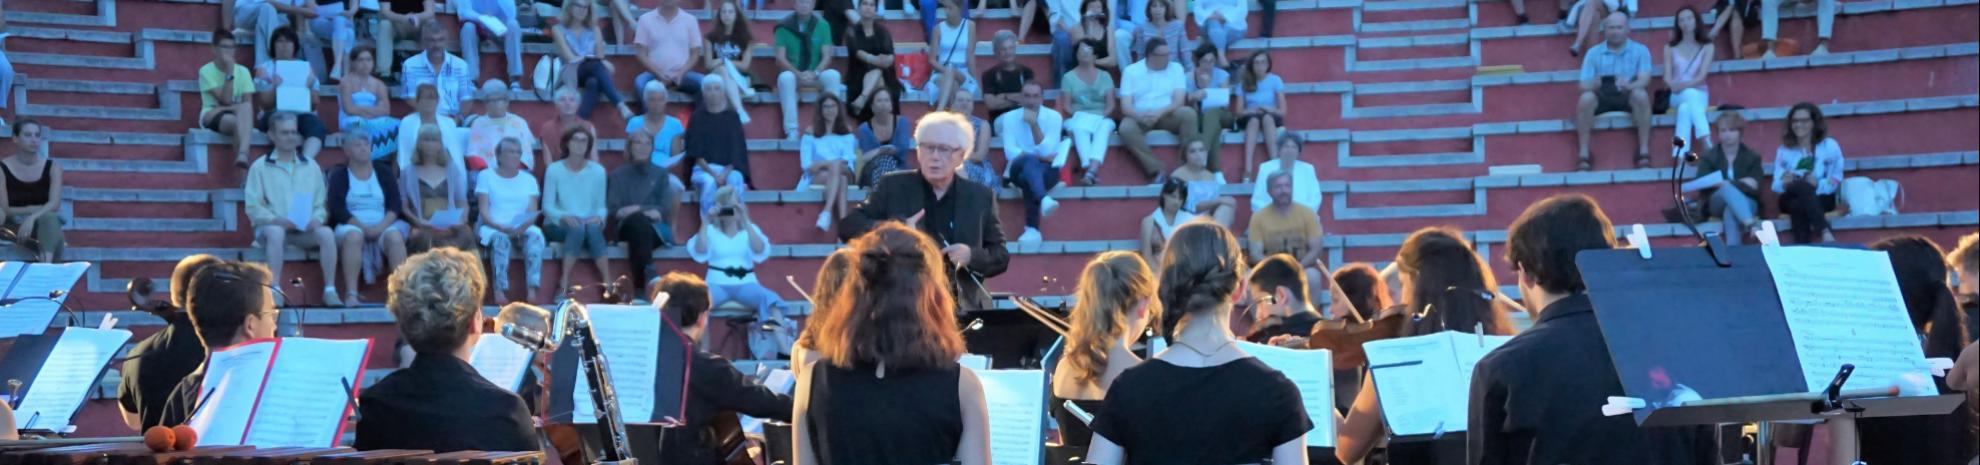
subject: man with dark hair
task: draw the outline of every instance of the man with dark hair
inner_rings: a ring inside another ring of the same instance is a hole
[[[160,424],[165,400],[180,381],[204,362],[207,352],[198,338],[188,312],[182,311],[187,305],[185,297],[189,290],[191,280],[203,269],[223,262],[220,258],[207,254],[196,254],[184,258],[177,263],[171,275],[168,294],[170,306],[162,317],[168,325],[133,345],[121,366],[118,401],[127,425],[141,431]]]
[[[1640,429],[1630,415],[1606,416],[1598,409],[1611,396],[1625,395],[1610,358],[1574,257],[1581,251],[1613,249],[1613,225],[1593,200],[1580,194],[1553,196],[1531,206],[1508,230],[1507,257],[1518,277],[1518,286],[1528,308],[1539,309],[1534,325],[1479,361],[1471,381],[1467,463],[1474,465],[1527,464],[1585,464],[1630,465],[1706,463],[1698,458],[1709,449],[1692,447],[1693,429]]]
[[[717,465],[722,454],[717,439],[710,430],[713,418],[726,413],[739,413],[761,418],[787,422],[792,420],[792,399],[786,394],[778,393],[743,374],[723,357],[697,349],[690,365],[689,388],[686,411],[687,424],[682,427],[661,429],[663,456],[658,463],[686,465]],[[664,319],[675,324],[690,341],[698,341],[705,335],[711,302],[708,287],[700,277],[676,271],[669,273],[655,281],[653,291],[668,293],[669,297],[661,310]]]
[[[279,311],[274,304],[270,272],[259,264],[244,262],[226,262],[207,266],[199,270],[190,281],[185,297],[185,308],[200,342],[209,352],[251,340],[274,337]],[[202,393],[206,366],[202,365],[183,378],[166,399],[159,425],[184,425],[196,409]]]
[[[1255,343],[1267,343],[1280,336],[1302,342],[1312,331],[1312,327],[1323,318],[1311,307],[1306,272],[1291,255],[1281,253],[1268,256],[1250,270],[1247,292],[1259,319],[1245,339]]]

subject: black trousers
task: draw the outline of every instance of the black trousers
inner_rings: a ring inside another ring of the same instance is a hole
[[[634,284],[642,295],[655,272],[653,254],[661,239],[654,228],[654,222],[643,214],[634,214],[620,220],[616,236],[626,244],[630,265],[630,276]]]
[[[1813,243],[1820,233],[1830,229],[1830,224],[1825,214],[1836,209],[1836,198],[1835,194],[1823,195],[1816,194],[1816,186],[1804,180],[1795,180],[1786,184],[1785,189],[1777,198],[1778,208],[1791,218],[1790,233],[1796,244]]]

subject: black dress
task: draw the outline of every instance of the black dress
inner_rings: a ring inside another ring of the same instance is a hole
[[[1113,383],[1091,427],[1095,433],[1122,447],[1127,465],[1171,464],[1188,465],[1258,463],[1271,457],[1275,446],[1301,437],[1314,426],[1308,417],[1296,385],[1279,372],[1250,357],[1218,365],[1198,368],[1177,366],[1161,359],[1149,360],[1123,372]]]
[[[418,355],[408,368],[394,372],[361,393],[360,414],[353,447],[359,450],[394,449],[415,449],[448,452],[467,450],[492,451],[532,451],[540,449],[538,435],[522,398],[487,381],[465,361],[451,355],[435,353]]]
[[[809,407],[806,413],[811,443],[822,465],[928,465],[954,462],[963,431],[958,385],[961,367],[953,363],[937,368],[912,371],[889,370],[884,378],[876,378],[873,366],[837,367],[819,362],[811,371]]]
[[[193,326],[186,313],[180,312],[166,316],[167,326],[136,344],[129,352],[122,366],[118,401],[124,411],[140,415],[140,431],[163,424],[165,401],[177,385],[204,362],[206,350],[197,337]]]
[[[877,67],[858,58],[855,52],[862,51],[877,55],[893,55],[895,45],[887,28],[882,24],[876,23],[873,29],[873,34],[866,34],[864,28],[857,24],[849,25],[849,29],[845,33],[845,43],[848,55],[847,71],[843,79],[847,89],[846,100],[851,101],[864,93],[864,76],[869,70],[880,70],[881,82],[890,90],[891,102],[894,106],[896,115],[900,113],[900,97],[901,91],[897,72],[894,67]],[[856,122],[863,123],[872,119],[871,101],[865,106],[851,106],[849,114]]]

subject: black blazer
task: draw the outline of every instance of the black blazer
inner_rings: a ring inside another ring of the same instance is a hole
[[[533,451],[541,449],[534,423],[521,397],[487,381],[466,362],[449,354],[434,353],[418,355],[409,367],[394,372],[360,394],[360,416],[355,426],[356,437],[353,446],[357,450],[397,449],[418,449],[445,452],[468,450],[491,451]]]
[[[349,165],[339,165],[331,170],[325,180],[327,193],[326,198],[326,208],[330,227],[334,228],[339,225],[346,224],[352,217],[345,201],[350,188]],[[396,165],[375,160],[372,164],[374,174],[373,179],[377,181],[385,198],[384,206],[386,211],[396,213],[402,217],[406,216],[402,201]]]
[[[955,196],[953,233],[941,233],[933,229],[933,225],[923,224],[922,231],[949,243],[967,245],[971,250],[971,260],[964,267],[978,279],[986,279],[1003,274],[1009,266],[1009,254],[997,211],[996,198],[992,189],[957,176],[947,195]],[[928,184],[917,171],[908,170],[890,173],[880,179],[864,201],[837,224],[840,238],[848,242],[884,221],[903,221],[924,209]],[[964,307],[987,303],[988,297],[976,283],[958,273],[957,277],[958,300]]]
[[[683,427],[661,429],[660,434],[665,446],[662,450],[666,455],[659,463],[673,465],[720,465],[716,440],[711,433],[711,422],[718,412],[731,411],[759,418],[787,422],[791,421],[793,402],[789,396],[776,393],[743,374],[721,356],[697,350],[693,355],[686,416],[687,424]]]

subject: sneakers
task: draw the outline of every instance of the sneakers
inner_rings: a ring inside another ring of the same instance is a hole
[[[1816,56],[1825,55],[1829,53],[1826,44],[1819,44],[1814,50],[1809,53],[1810,56]]]
[[[336,288],[326,286],[323,291],[323,305],[326,307],[341,307],[345,306],[344,303],[337,293]]]
[[[1059,208],[1059,202],[1048,196],[1041,198],[1040,207],[1040,213],[1041,219],[1052,215]]]
[[[1769,49],[1762,55],[1761,59],[1765,60],[1777,58],[1773,50]]]
[[[1042,234],[1035,228],[1027,227],[1021,235],[1019,236],[1018,241],[1022,243],[1028,243],[1035,244],[1042,241]]]
[[[830,209],[821,211],[817,220],[816,225],[820,230],[828,233],[833,232],[831,228],[832,224],[830,214]]]
[[[511,95],[515,95],[518,96],[522,94],[523,90],[521,83],[521,78],[517,77],[518,78],[512,78],[509,84],[509,88]]]

